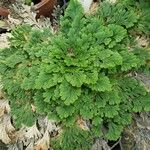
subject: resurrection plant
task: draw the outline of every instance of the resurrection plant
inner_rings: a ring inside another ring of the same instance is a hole
[[[143,33],[147,24],[143,21],[138,22],[143,13],[138,14],[141,4],[136,5],[129,1],[116,3],[102,2],[95,13],[85,15],[82,6],[75,0],[71,0],[68,7],[65,12],[65,15],[61,17],[59,25],[59,30],[55,33],[47,29],[35,29],[28,25],[19,26],[12,31],[12,36],[10,39],[10,48],[2,49],[0,56],[1,62],[0,67],[3,85],[3,91],[10,101],[13,119],[16,126],[19,127],[23,124],[30,126],[36,121],[36,117],[40,114],[44,115],[48,115],[49,119],[55,120],[63,131],[52,141],[53,148],[64,150],[88,150],[95,138],[101,137],[110,140],[117,140],[126,125],[130,124],[132,119],[132,114],[135,112],[150,111],[150,93],[141,82],[134,77],[135,73],[145,69],[149,72],[150,60],[150,52],[148,48],[137,47],[133,36],[131,36],[135,31]]]

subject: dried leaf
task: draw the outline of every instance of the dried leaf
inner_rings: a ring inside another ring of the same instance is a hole
[[[147,47],[149,44],[149,37],[142,35],[144,36],[137,36],[136,40],[138,45],[141,47]]]
[[[85,130],[89,130],[89,126],[88,128],[86,121],[79,117],[78,117],[77,121],[77,125],[82,129]]]
[[[5,34],[1,34],[0,37],[0,50],[1,48],[5,48],[9,47],[9,43],[7,39],[10,35],[10,33],[3,33]],[[0,95],[1,95],[1,94],[0,93]]]
[[[44,135],[43,138],[38,141],[37,141],[36,145],[35,150],[48,150],[50,147],[50,138],[48,130],[47,130]]]
[[[5,124],[3,123],[1,124],[0,125],[0,139],[3,143],[8,144],[12,141],[11,140],[8,135],[5,128]]]
[[[9,113],[10,111],[10,107],[8,103],[8,101],[4,100],[0,100],[0,116],[1,118],[4,114],[5,113]]]
[[[26,129],[27,131],[25,134],[25,138],[27,139],[31,139],[32,138],[36,140],[40,138],[41,136],[42,138],[42,136],[38,129],[37,128],[36,124],[33,125],[33,126]]]

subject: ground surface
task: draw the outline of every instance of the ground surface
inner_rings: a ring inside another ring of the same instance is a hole
[[[0,98],[1,96],[0,103],[0,150],[6,150],[4,149],[13,150],[11,149],[18,150],[31,150],[35,148],[37,149],[35,150],[40,150],[40,148],[42,148],[41,150],[47,150],[51,147],[48,146],[50,138],[49,133],[55,130],[58,130],[54,123],[48,121],[46,117],[43,118],[39,117],[38,124],[38,128],[36,124],[30,128],[24,127],[18,130],[15,129],[12,122],[11,123],[10,108],[8,102],[3,96],[3,95],[0,91]],[[101,139],[98,139],[93,146],[92,150],[102,150],[102,146],[104,150],[150,150],[150,113],[143,113],[139,114],[134,114],[133,116],[134,120],[132,124],[133,125],[128,126],[124,131],[121,138],[118,141],[112,142],[111,141],[107,142]],[[38,23],[34,18],[35,14],[30,12],[30,10],[28,6],[23,6],[18,9],[18,11],[15,7],[16,11],[16,15],[14,18],[15,12],[13,15],[6,19],[1,19],[0,22],[0,27],[1,31],[0,38],[0,48],[5,48],[9,46],[9,44],[7,39],[10,35],[10,30],[15,26],[22,23],[23,22],[27,22],[33,25],[40,27],[42,23]],[[141,80],[145,85],[146,86],[150,89],[150,78],[145,76],[141,73],[142,74],[137,74],[137,79]],[[144,39],[141,43],[140,39],[139,44],[142,44],[146,44]],[[21,10],[23,13],[19,16],[18,14]],[[44,23],[44,24],[48,23],[48,21]]]

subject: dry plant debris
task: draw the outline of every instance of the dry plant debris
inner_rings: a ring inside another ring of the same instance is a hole
[[[55,124],[54,122],[49,121],[47,117],[41,118],[40,116],[37,122],[39,122],[31,127],[23,127],[18,131],[14,128],[11,122],[10,112],[10,108],[7,100],[5,100],[2,95],[1,97],[0,102],[0,138],[4,143],[8,144],[8,150],[23,150],[23,147],[26,146],[26,150],[33,150],[31,149],[40,150],[48,150],[50,147],[50,134],[54,131],[58,131],[59,129]],[[136,150],[149,150],[150,148],[150,144],[149,146],[150,140],[150,114],[148,113],[142,113],[139,115],[135,115],[136,126],[136,130],[133,130],[132,132],[133,138],[134,136]],[[19,24],[24,23],[30,23],[30,24],[39,28],[43,27],[44,21],[38,22],[35,19],[35,13],[31,14],[30,7],[28,6],[22,5],[22,7],[18,12],[19,17],[14,19],[12,16],[9,16],[7,20],[5,20],[10,26],[10,23],[13,27]],[[106,141],[102,139],[98,139],[95,143],[92,148],[92,150],[109,150],[111,149],[108,145]],[[4,48],[9,46],[9,42],[8,44],[7,38],[10,34],[8,33],[6,34],[2,34],[0,37],[0,48]],[[137,37],[137,40],[140,46],[148,46],[147,41],[150,40],[146,37]],[[150,83],[149,78],[142,75],[141,74],[137,74],[137,78],[141,80],[147,84]],[[83,128],[85,128],[83,120],[77,120],[79,121],[79,125],[83,125]],[[48,21],[47,25],[45,26],[50,25]],[[19,11],[21,11],[24,13],[20,13]],[[148,87],[150,84],[145,86]]]

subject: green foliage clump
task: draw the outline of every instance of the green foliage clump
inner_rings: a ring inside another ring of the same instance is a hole
[[[32,1],[33,0],[25,0],[25,4],[30,5],[31,5]]]
[[[10,48],[3,49],[0,56],[1,60],[0,68],[2,75],[3,89],[10,101],[13,117],[17,126],[22,124],[31,125],[34,123],[38,114],[44,114],[49,116],[49,118],[57,121],[63,129],[61,134],[54,143],[55,149],[68,150],[86,150],[91,149],[89,145],[94,137],[102,137],[110,140],[114,140],[118,139],[124,127],[131,122],[133,112],[150,111],[150,94],[143,84],[132,75],[134,72],[146,67],[150,64],[150,53],[148,49],[142,48],[138,48],[132,45],[130,32],[129,31],[137,25],[140,18],[131,8],[121,3],[112,4],[107,2],[103,2],[95,14],[84,15],[82,7],[76,0],[72,0],[69,5],[63,17],[61,17],[59,31],[54,34],[48,29],[34,29],[26,25],[17,27],[12,33],[10,40]],[[79,117],[89,125],[87,129],[83,130],[78,122]],[[36,111],[31,107],[35,105]]]
[[[56,139],[52,141],[53,148],[57,150],[57,149],[60,150],[73,150],[77,149],[78,150],[83,149],[81,150],[86,150],[90,149],[90,145],[92,142],[92,138],[89,132],[87,132],[78,127],[74,126],[75,127],[67,128],[60,134],[60,136],[56,141]]]
[[[150,6],[150,1],[148,0],[140,0],[139,5],[138,3],[139,11],[139,12],[141,16],[139,20],[139,22],[138,26],[139,30],[143,32],[147,35],[149,36],[150,34],[150,8],[149,10]]]

